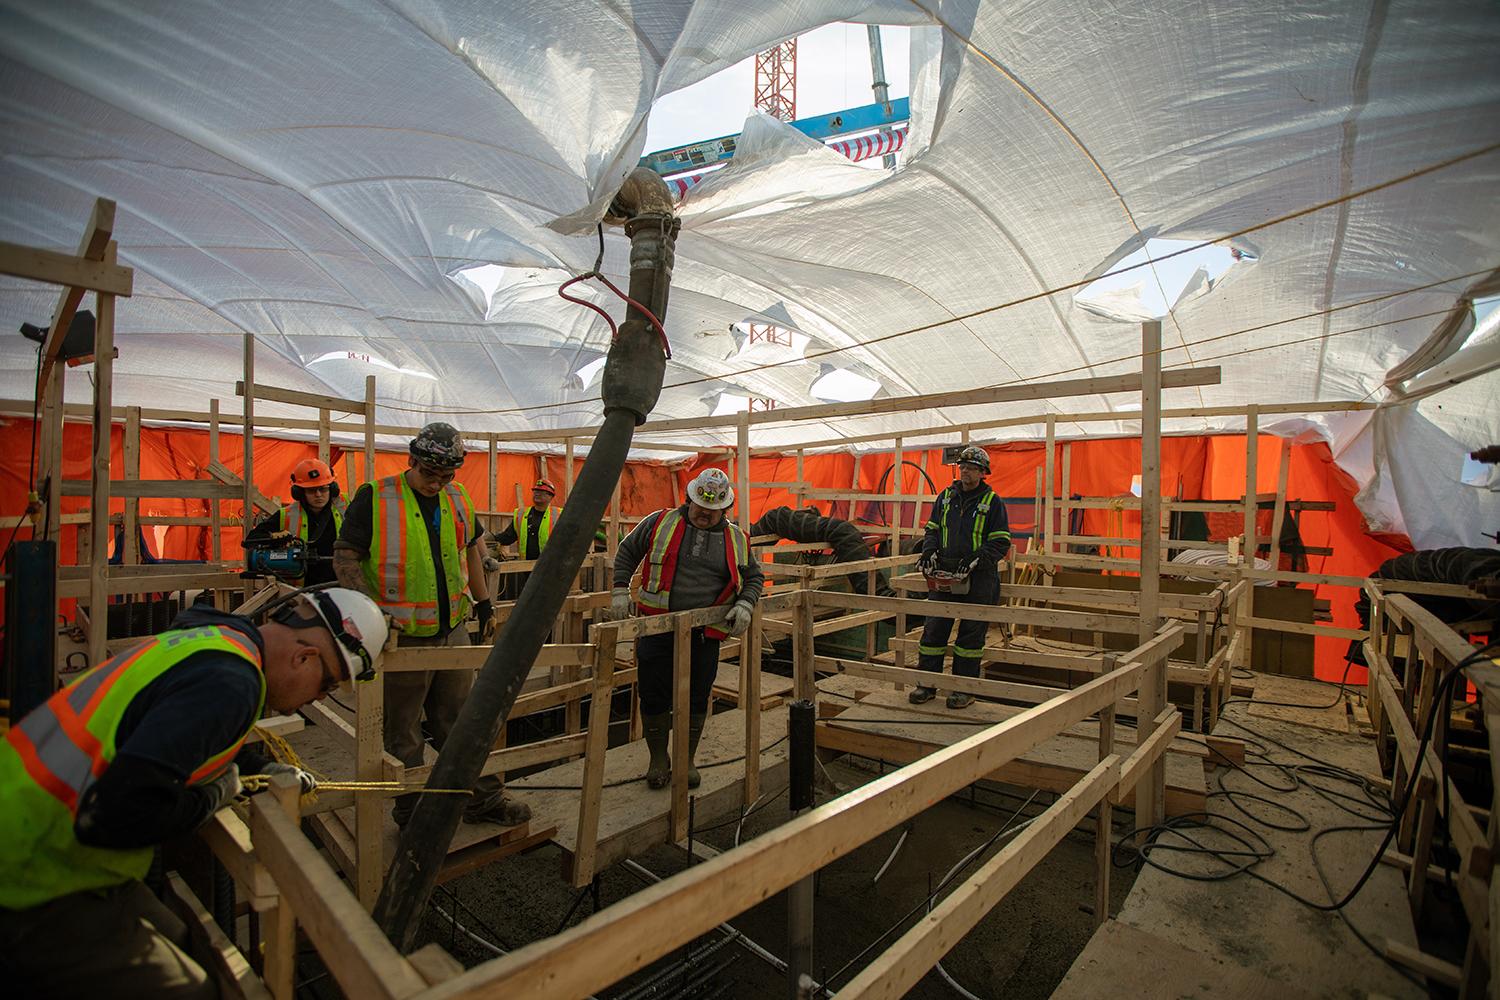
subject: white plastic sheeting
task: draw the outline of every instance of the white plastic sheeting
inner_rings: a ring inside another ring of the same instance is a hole
[[[686,200],[667,330],[674,346],[660,417],[706,417],[724,391],[801,406],[825,365],[850,368],[897,395],[1138,369],[1139,330],[1076,307],[1071,291],[1150,239],[1228,240],[1257,260],[1232,269],[1209,294],[1186,297],[1164,322],[1165,365],[1222,364],[1223,385],[1168,393],[1167,406],[1384,398],[1383,377],[1422,345],[1463,292],[1500,264],[1495,150],[1276,225],[1271,220],[1416,173],[1500,142],[1500,10],[1491,2],[1180,3],[707,0],[501,4],[471,0],[123,4],[5,0],[0,3],[0,120],[4,133],[0,240],[71,247],[95,195],[116,199],[121,260],[137,270],[137,295],[119,309],[118,402],[196,406],[233,393],[242,330],[259,340],[258,378],[295,388],[359,396],[365,373],[378,374],[382,422],[413,424],[441,412],[472,432],[584,426],[598,419],[597,388],[572,375],[607,348],[604,325],[550,293],[564,276],[589,268],[597,251],[591,222],[642,149],[650,102],[791,35],[839,19],[912,25],[912,120],[903,169],[893,175],[865,169],[766,118],[751,118],[732,164],[708,177]],[[757,429],[755,444],[779,444],[1037,412],[1033,403]],[[1426,476],[1432,448],[1410,428],[1430,403],[1375,422],[1386,429],[1370,449],[1410,530],[1417,495],[1399,489],[1403,476]],[[744,358],[733,325],[750,320],[793,328],[808,340],[784,359]],[[45,321],[55,297],[38,285],[0,280],[0,322]],[[15,336],[0,341],[0,395],[29,399],[34,353]],[[1446,442],[1500,440],[1492,392],[1459,429],[1427,419]],[[1060,412],[1135,406],[1118,397],[1056,400]],[[623,281],[624,240],[609,236],[604,270]],[[483,264],[503,267],[492,293],[460,272]],[[1059,426],[1063,433],[1130,433],[1125,422]],[[669,440],[705,444],[733,438],[711,428]],[[1176,430],[1215,430],[1238,422],[1194,419]]]

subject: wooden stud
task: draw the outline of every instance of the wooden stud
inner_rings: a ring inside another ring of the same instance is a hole
[[[1044,464],[1043,512],[1042,551],[1044,559],[1044,565],[1050,574],[1053,565],[1051,559],[1054,552],[1056,475],[1055,466],[1055,416],[1048,413],[1045,424],[1046,430]]]
[[[577,837],[573,854],[573,884],[579,887],[589,884],[595,872],[595,859],[604,774],[608,747],[609,709],[612,700],[618,629],[606,624],[596,628],[595,637],[592,698],[586,740]]]
[[[691,622],[685,615],[675,618],[672,669],[673,691],[673,707],[671,733],[671,800],[670,815],[671,843],[683,842],[688,834],[688,785],[690,690],[691,662]]]
[[[1072,503],[1071,498],[1071,443],[1065,443],[1062,448],[1061,463],[1061,491],[1059,517],[1061,526],[1060,531],[1063,536],[1071,536],[1072,531],[1071,524]],[[1060,552],[1066,553],[1067,549],[1065,543],[1058,547]]]
[[[1155,634],[1160,624],[1161,498],[1161,325],[1158,320],[1142,323],[1142,364],[1141,424],[1142,436],[1141,485],[1140,602],[1139,640],[1144,643]],[[1154,719],[1167,704],[1167,665],[1163,662],[1149,669],[1139,694],[1142,719],[1138,720],[1138,740],[1144,742],[1155,728]],[[1149,778],[1137,791],[1137,814],[1144,822],[1159,823],[1164,817],[1165,795],[1165,762],[1158,758]]]
[[[53,311],[51,324],[42,348],[37,389],[38,396],[52,379],[52,371],[71,323],[85,292],[81,287],[66,285],[59,293],[57,305]],[[97,198],[78,247],[77,257],[89,261],[105,262],[115,222],[116,205],[111,199]],[[107,262],[109,267],[116,267],[117,261],[112,259]],[[131,291],[127,290],[118,294],[129,295]],[[96,317],[96,351],[98,346]],[[60,403],[63,397],[59,395],[57,399]]]
[[[752,609],[752,618],[741,645],[740,707],[744,713],[745,765],[742,803],[747,810],[759,797],[760,771],[761,695],[761,656],[763,633],[762,607],[757,603]]]
[[[330,424],[330,411],[326,408],[320,408],[318,412],[318,459],[326,464],[330,462],[331,455]]]
[[[793,652],[793,665],[794,697],[800,700],[815,701],[817,691],[814,659],[815,651],[814,613],[811,592],[804,591],[798,598],[794,607]]]
[[[1271,533],[1270,568],[1275,570],[1280,568],[1281,537],[1287,506],[1287,491],[1292,440],[1283,437],[1280,451],[1276,492]]]
[[[571,497],[575,476],[574,461],[574,440],[571,436],[564,439],[564,499]],[[675,474],[672,478],[675,484]]]
[[[381,797],[360,794],[355,801],[356,893],[365,910],[372,910],[379,893],[384,875],[383,837],[385,804]],[[384,681],[381,675],[372,681],[356,684],[356,774],[359,781],[385,781],[383,727]],[[375,376],[368,375],[365,382],[365,423],[364,460],[368,476],[373,482],[375,465]]]
[[[1252,403],[1246,410],[1245,494],[1243,504],[1243,558],[1246,571],[1253,574],[1256,568],[1257,544],[1257,524],[1258,436],[1258,406]],[[1242,597],[1239,616],[1241,627],[1241,666],[1247,666],[1252,662],[1253,624],[1253,587],[1247,587]]]
[[[88,633],[89,663],[96,666],[107,658],[106,648],[108,621],[107,576],[108,545],[111,526],[109,522],[112,390],[114,350],[115,298],[112,294],[98,293],[96,309],[93,445],[91,475],[90,536],[91,540],[89,604],[90,626]],[[114,242],[110,241],[104,253],[104,262],[112,266],[115,262],[117,250]]]
[[[131,481],[138,480],[140,473],[140,407],[128,407],[122,448],[125,479]],[[139,498],[126,498],[122,522],[123,534],[123,548],[121,565],[130,566],[141,564],[141,556],[139,534]]]
[[[751,523],[750,514],[750,460],[749,437],[749,412],[745,411],[736,427],[736,490],[738,502],[738,525],[748,535]]]

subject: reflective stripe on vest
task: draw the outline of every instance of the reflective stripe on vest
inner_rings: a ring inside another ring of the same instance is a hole
[[[417,500],[403,473],[372,483],[372,529],[370,557],[362,564],[364,575],[381,608],[406,635],[418,637],[438,634],[436,568],[432,565],[430,540]],[[466,489],[455,481],[445,485],[438,499],[440,547],[449,602],[449,622],[445,624],[450,630],[468,617],[470,605],[464,590],[463,561],[474,511]]]
[[[976,510],[974,523],[972,527],[971,551],[977,553],[982,546],[985,539],[984,528],[992,502],[996,495],[991,489],[980,501]],[[949,544],[948,523],[948,516],[952,501],[954,487],[950,486],[944,491],[944,495],[940,503],[939,526],[941,547],[946,550]]]
[[[664,510],[654,527],[641,573],[638,609],[642,615],[662,614],[670,611],[670,594],[682,542],[688,522],[679,509]],[[738,526],[726,518],[722,523],[725,538],[724,548],[730,581],[712,603],[716,606],[729,603],[740,590],[740,565],[748,563],[749,551],[748,540]],[[712,626],[705,626],[705,634],[710,638],[723,639],[728,633]]]
[[[550,527],[554,508],[548,506],[544,511],[538,529],[537,548],[535,552],[528,552],[527,547],[529,532],[528,520],[530,507],[518,508],[513,515],[513,526],[516,532],[521,560],[537,559],[547,544],[550,534]]]
[[[151,859],[152,849],[124,850],[93,848],[78,843],[72,827],[85,792],[106,772],[116,754],[117,729],[135,698],[151,683],[195,653],[210,651],[229,653],[253,665],[261,685],[252,723],[228,746],[206,759],[187,777],[188,784],[203,784],[218,776],[237,753],[263,709],[266,691],[259,650],[246,635],[228,627],[207,626],[166,632],[113,657],[57,693],[11,728],[0,748],[0,868],[0,906],[19,910],[73,892],[106,887],[144,876]]]
[[[299,501],[282,509],[282,525],[284,531],[304,541],[308,540],[308,531],[309,519],[304,516],[304,509]],[[341,501],[333,501],[332,506],[333,528],[336,537],[341,528],[346,505]]]

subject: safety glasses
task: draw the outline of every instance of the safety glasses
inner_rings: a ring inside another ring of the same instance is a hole
[[[426,479],[445,485],[455,479],[457,470],[450,469],[440,470],[419,462],[416,467],[418,472]]]

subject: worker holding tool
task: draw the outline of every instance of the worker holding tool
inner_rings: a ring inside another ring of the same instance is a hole
[[[690,669],[688,786],[697,788],[701,778],[692,763],[707,716],[708,701],[718,665],[721,639],[742,634],[750,624],[754,604],[761,598],[764,577],[743,531],[724,512],[734,504],[734,492],[724,471],[714,468],[703,471],[687,486],[688,501],[680,508],[657,511],[646,518],[618,545],[610,617],[616,620],[632,616],[630,577],[641,564],[639,613],[649,615],[726,605],[727,613],[722,625],[698,626],[691,631],[690,664],[677,664],[676,669]],[[638,684],[645,738],[651,755],[646,778],[649,788],[663,788],[671,778],[667,746],[672,726],[674,637],[670,632],[637,638]]]
[[[965,447],[958,458],[959,479],[940,492],[925,528],[919,568],[929,583],[928,599],[993,606],[999,599],[998,562],[1004,558],[1012,544],[1004,505],[983,478],[992,471],[986,450],[973,445]],[[984,621],[960,620],[954,646],[953,671],[956,676],[978,678],[988,626]],[[919,643],[919,669],[941,674],[953,621],[951,617],[928,616]],[[963,709],[975,701],[971,693],[950,690],[945,703],[949,709]],[[912,704],[926,703],[935,697],[935,687],[917,686],[907,697]]]
[[[333,557],[339,582],[371,595],[392,619],[403,647],[470,646],[466,624],[472,607],[482,636],[493,612],[483,567],[482,529],[476,521],[468,490],[454,479],[465,460],[465,445],[456,427],[438,421],[424,426],[410,443],[407,470],[360,486],[347,510]],[[423,712],[437,748],[441,750],[473,682],[473,670],[442,669],[427,671],[401,671],[385,677],[384,748],[410,768],[424,764],[422,725]],[[464,821],[515,825],[530,819],[530,808],[504,796],[499,779],[489,776],[480,778],[464,811]],[[419,797],[414,793],[396,797],[392,814],[398,825],[406,825]]]
[[[294,502],[262,520],[246,536],[247,543],[268,541],[283,533],[306,543],[309,558],[304,576],[287,581],[298,587],[334,582],[336,578],[332,563],[333,548],[342,525],[345,508],[337,482],[328,464],[316,458],[300,461],[292,472],[290,491]]]
[[[156,846],[194,830],[241,790],[236,755],[263,712],[292,713],[348,681],[374,678],[387,635],[386,619],[367,595],[335,588],[291,595],[261,624],[205,606],[189,607],[168,631],[132,646],[79,677],[13,726],[0,746],[0,968],[10,996],[215,998],[216,984],[184,951],[186,928],[143,884]],[[305,778],[295,768],[280,764],[261,773],[287,772]]]

